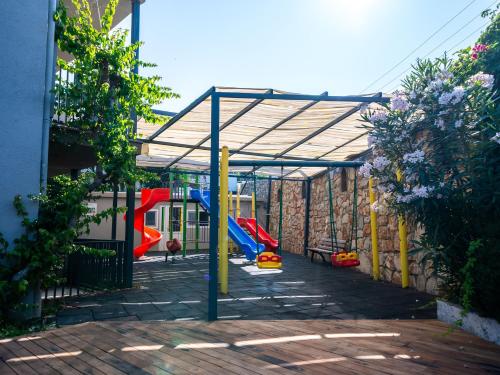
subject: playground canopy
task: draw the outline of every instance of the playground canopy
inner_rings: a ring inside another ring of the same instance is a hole
[[[213,97],[217,95],[219,114],[219,146],[229,146],[230,161],[244,160],[249,161],[345,161],[368,149],[368,130],[361,118],[361,111],[368,107],[374,108],[378,103],[388,101],[381,93],[350,96],[328,96],[327,92],[317,95],[303,95],[271,89],[237,88],[228,87],[212,87],[186,108],[160,127],[139,120],[137,133],[139,140],[146,144],[141,155],[137,156],[137,165],[146,167],[176,168],[185,170],[210,171],[210,152]],[[282,174],[288,178],[302,180],[322,173],[326,166],[285,166]],[[230,167],[233,173],[246,173],[254,171],[262,175],[273,176],[281,176],[281,166],[259,166],[245,165]]]

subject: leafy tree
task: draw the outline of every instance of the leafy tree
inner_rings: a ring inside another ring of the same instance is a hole
[[[59,49],[72,57],[71,61],[58,60],[58,66],[75,78],[71,81],[57,81],[55,87],[55,96],[60,99],[55,113],[66,120],[63,127],[52,127],[51,136],[62,140],[69,145],[84,143],[90,145],[96,156],[97,164],[94,171],[87,171],[74,180],[64,175],[52,178],[48,183],[47,190],[32,199],[39,201],[39,217],[35,220],[29,219],[20,196],[16,197],[14,204],[26,233],[9,245],[0,234],[0,322],[6,320],[12,308],[23,308],[20,303],[29,286],[50,285],[63,263],[65,255],[75,251],[91,251],[73,243],[81,232],[88,232],[90,222],[98,223],[113,211],[109,210],[91,217],[84,202],[92,199],[91,192],[108,190],[114,185],[134,186],[136,182],[151,179],[150,175],[136,167],[135,160],[137,149],[134,143],[134,117],[142,118],[149,123],[158,123],[165,119],[153,113],[152,106],[161,102],[165,99],[177,97],[170,88],[159,85],[159,76],[144,77],[132,71],[135,66],[147,68],[155,66],[136,59],[136,52],[141,43],[127,44],[127,31],[111,29],[118,0],[110,0],[102,16],[98,27],[94,27],[88,0],[72,0],[76,11],[74,18],[69,16],[61,1],[54,16],[56,23],[56,41]]]

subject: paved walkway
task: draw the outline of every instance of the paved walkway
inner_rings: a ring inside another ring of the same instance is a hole
[[[367,275],[352,269],[333,269],[327,264],[318,262],[311,264],[309,260],[301,256],[285,253],[283,270],[260,270],[255,266],[246,264],[244,258],[230,258],[230,293],[226,296],[220,294],[218,306],[219,319],[244,319],[248,320],[287,319],[301,320],[308,319],[340,319],[344,320],[375,319],[424,319],[435,318],[435,307],[432,296],[384,282],[375,282]],[[67,299],[67,308],[59,312],[57,319],[59,326],[98,320],[192,320],[207,319],[208,258],[206,254],[183,257],[176,256],[174,262],[164,263],[164,255],[150,256],[134,265],[134,289],[125,290]]]

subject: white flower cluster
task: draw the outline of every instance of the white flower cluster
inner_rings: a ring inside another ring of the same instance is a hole
[[[500,144],[500,132],[498,132],[494,135],[496,136],[491,137],[490,140],[492,140],[492,141],[497,143]]]
[[[412,194],[416,197],[421,198],[427,198],[433,190],[433,187],[419,186],[418,187],[414,187],[412,190]]]
[[[444,131],[445,129],[445,124],[443,119],[440,118],[436,120],[435,121],[434,125],[440,129]]]
[[[377,156],[373,161],[373,167],[378,170],[381,171],[385,169],[390,163],[390,162],[386,157],[382,156]]]
[[[421,150],[415,150],[417,151],[411,153],[407,153],[403,155],[403,161],[406,163],[410,163],[415,164],[421,162],[425,161],[424,160],[425,153]]]
[[[396,196],[396,202],[399,203],[408,203],[418,198],[428,198],[434,189],[435,188],[424,186],[416,186],[411,191],[408,191],[409,194],[402,195],[398,194]]]
[[[387,120],[387,115],[386,111],[378,110],[373,112],[369,119],[372,124],[374,124],[377,122],[383,122]]]
[[[438,100],[439,104],[444,105],[453,104],[457,104],[461,102],[463,98],[465,93],[465,89],[461,86],[456,86],[450,94],[450,92],[446,92],[442,93]]]
[[[371,175],[371,171],[373,167],[371,163],[367,162],[365,162],[359,169],[359,171],[363,177],[369,178]]]
[[[409,108],[409,104],[405,96],[398,92],[396,92],[394,97],[391,99],[390,104],[391,110],[396,111],[401,111],[403,112],[408,110]]]
[[[368,147],[371,148],[377,143],[377,137],[371,134],[369,135],[368,135],[367,139]]]
[[[494,76],[492,75],[481,72],[478,73],[470,77],[467,82],[470,86],[478,85],[487,89],[492,89],[494,84]]]

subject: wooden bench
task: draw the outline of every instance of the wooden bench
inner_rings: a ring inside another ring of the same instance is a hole
[[[337,239],[337,243],[333,239],[333,249],[332,246],[332,240],[329,238],[323,238],[317,247],[311,247],[306,249],[310,252],[311,256],[311,262],[313,262],[316,254],[320,255],[324,262],[330,262],[330,257],[334,251],[346,251],[346,240]],[[326,260],[324,254],[328,255],[328,260]]]

